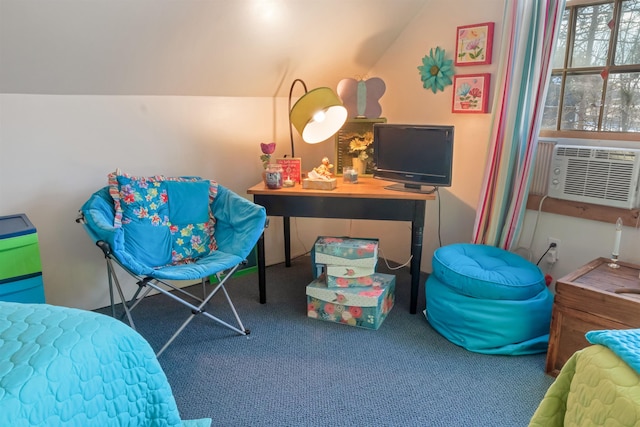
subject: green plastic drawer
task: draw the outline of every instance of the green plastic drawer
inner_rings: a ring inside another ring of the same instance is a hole
[[[0,239],[0,281],[13,278],[37,273],[42,271],[41,261],[40,257],[37,232],[25,235],[3,239]]]

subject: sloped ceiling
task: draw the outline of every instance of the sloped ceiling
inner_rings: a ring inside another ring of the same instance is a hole
[[[413,18],[429,0],[0,0],[0,93],[49,94],[239,96],[287,96],[291,82],[301,77],[310,86],[334,86],[341,78],[362,76],[373,66]]]

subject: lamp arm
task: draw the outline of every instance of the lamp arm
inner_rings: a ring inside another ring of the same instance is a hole
[[[304,81],[298,78],[296,78],[291,85],[288,100],[288,115],[290,132],[291,154],[291,158],[295,157],[294,152],[293,126],[291,120],[291,110],[292,106],[291,103],[293,90],[296,83],[299,82],[302,84],[306,94],[308,92],[307,87]]]

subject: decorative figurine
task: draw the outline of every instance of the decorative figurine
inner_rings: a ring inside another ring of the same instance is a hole
[[[324,157],[321,164],[308,173],[308,178],[303,179],[303,189],[331,190],[337,187],[337,180],[333,176],[332,170],[334,166],[330,162],[328,157]]]
[[[330,163],[328,157],[323,157],[322,162],[319,166],[314,168],[308,175],[310,179],[314,179],[327,180],[331,178],[333,174],[330,169],[333,169],[334,165]]]

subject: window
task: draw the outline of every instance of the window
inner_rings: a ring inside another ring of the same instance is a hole
[[[598,132],[597,138],[608,132],[633,134],[632,140],[640,135],[640,0],[610,0],[595,2],[568,2],[564,12],[552,63],[552,70],[542,122],[542,131],[552,131],[569,132],[573,131]]]

